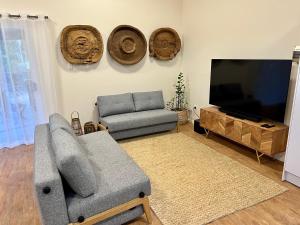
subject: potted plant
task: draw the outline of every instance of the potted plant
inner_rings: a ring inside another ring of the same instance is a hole
[[[188,105],[185,92],[185,83],[184,79],[183,74],[181,71],[177,78],[177,81],[175,85],[175,95],[166,105],[169,110],[176,111],[178,115],[178,120],[179,124],[184,124],[188,122],[188,111],[187,107]]]

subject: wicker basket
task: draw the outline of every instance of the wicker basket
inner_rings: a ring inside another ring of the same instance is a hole
[[[96,132],[96,128],[93,122],[91,121],[87,122],[84,124],[84,133],[86,134]]]
[[[184,110],[180,111],[176,111],[178,116],[178,123],[181,125],[186,124],[188,121],[188,110]]]

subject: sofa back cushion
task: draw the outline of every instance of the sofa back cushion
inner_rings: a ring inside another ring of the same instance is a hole
[[[55,113],[49,116],[49,124],[50,132],[52,132],[56,130],[57,129],[64,129],[71,133],[72,134],[74,134],[74,132],[69,122],[61,115],[57,113]]]
[[[96,178],[92,167],[84,151],[86,151],[74,137],[74,136],[67,131],[63,129],[57,129],[52,132],[52,144],[55,155],[56,161],[57,166],[60,172],[65,179],[73,190],[79,195],[83,197],[86,197],[96,192],[97,188]]]
[[[142,111],[158,109],[162,109],[166,106],[164,106],[164,101],[162,91],[153,91],[151,92],[139,92],[133,93],[133,98],[135,106],[135,111]]]
[[[100,117],[103,117],[111,115],[126,113],[134,112],[135,111],[135,107],[133,101],[132,94],[130,93],[127,93],[123,94],[114,95],[102,96],[98,96],[97,101],[98,108]]]

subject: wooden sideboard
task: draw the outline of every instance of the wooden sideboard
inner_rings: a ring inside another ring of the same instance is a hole
[[[201,126],[207,130],[218,134],[248,147],[256,151],[258,161],[260,162],[260,157],[265,154],[269,156],[272,156],[278,153],[285,151],[286,147],[288,132],[288,126],[281,123],[267,121],[255,122],[247,120],[240,119],[235,117],[229,116],[224,113],[219,111],[218,107],[209,107],[200,109],[200,120]],[[275,124],[275,127],[267,128],[260,126],[266,124]]]

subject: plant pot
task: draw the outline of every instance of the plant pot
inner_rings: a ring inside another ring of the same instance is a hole
[[[178,117],[178,123],[181,125],[186,124],[188,121],[188,110],[178,110],[177,112],[176,110]]]

